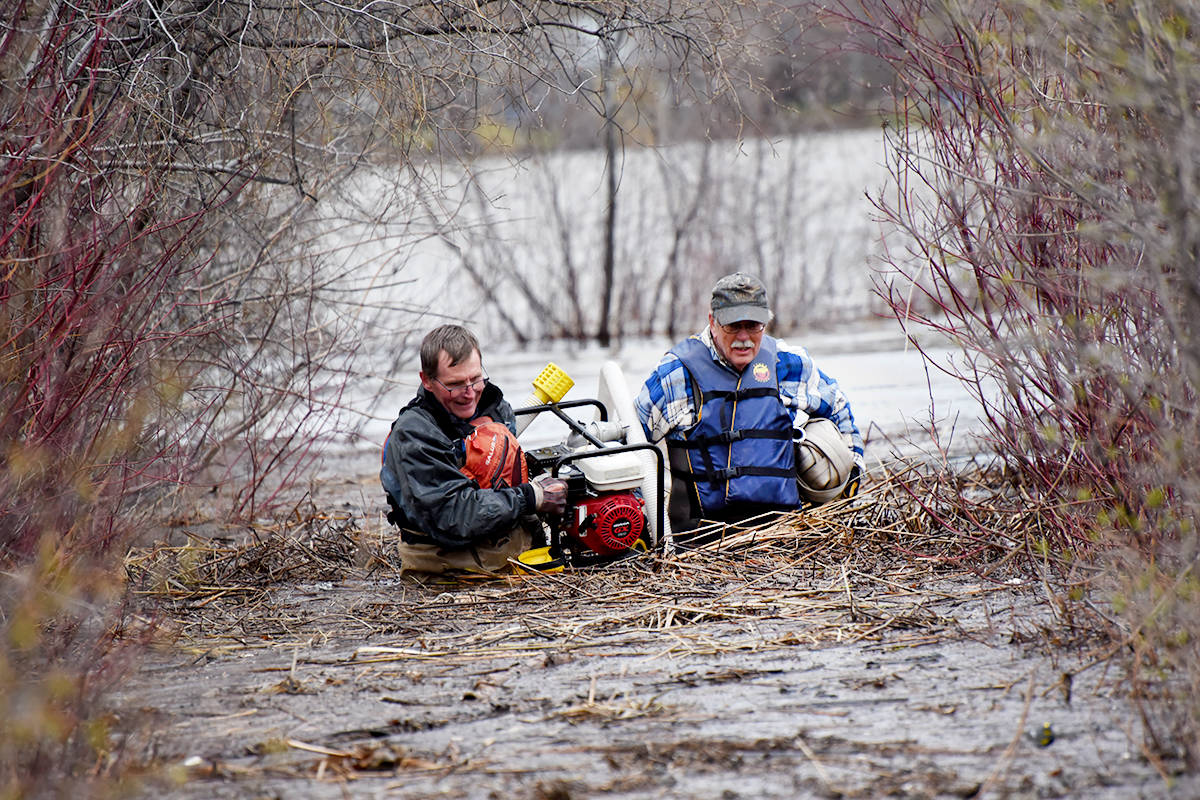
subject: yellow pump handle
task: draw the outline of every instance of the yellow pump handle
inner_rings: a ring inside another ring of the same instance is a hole
[[[551,362],[542,370],[533,382],[533,386],[535,394],[542,404],[558,403],[574,385],[574,381],[559,367]]]

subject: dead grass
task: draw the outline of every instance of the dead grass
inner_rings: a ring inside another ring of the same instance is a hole
[[[968,600],[961,589],[947,595],[938,579],[971,571],[979,578],[969,592],[980,594],[1030,580],[1027,561],[1017,558],[1020,526],[1028,521],[998,510],[989,525],[1012,525],[1012,535],[967,542],[953,528],[954,510],[932,512],[917,498],[936,495],[928,483],[939,479],[907,469],[887,474],[854,499],[772,519],[750,519],[739,525],[714,525],[678,539],[673,554],[653,553],[602,567],[554,573],[401,577],[391,528],[365,525],[349,515],[311,514],[254,529],[244,543],[194,537],[184,546],[159,546],[131,552],[125,563],[130,590],[148,612],[169,618],[172,628],[208,648],[235,649],[316,636],[321,639],[412,634],[411,645],[359,647],[352,657],[358,664],[413,659],[455,663],[504,657],[523,657],[616,643],[655,650],[717,653],[741,646],[731,631],[772,623],[785,629],[771,641],[752,636],[755,647],[871,640],[906,630],[914,640],[947,634],[956,625],[938,606]],[[395,585],[385,594],[355,590],[366,582],[392,581]],[[320,598],[321,613],[313,614],[311,599]],[[721,636],[712,636],[712,622],[722,625]],[[982,518],[983,501],[970,513]]]

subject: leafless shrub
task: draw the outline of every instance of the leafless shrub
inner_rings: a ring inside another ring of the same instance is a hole
[[[1193,4],[1112,2],[1083,9],[1054,3],[887,1],[842,6],[840,16],[870,36],[863,44],[892,63],[898,82],[895,141],[900,194],[878,198],[879,208],[915,242],[909,254],[892,259],[893,277],[880,287],[903,324],[936,328],[960,344],[970,359],[960,375],[985,408],[989,440],[1005,460],[1021,503],[1036,503],[1055,524],[1028,530],[1032,552],[1062,556],[1116,554],[1127,584],[1123,593],[1140,659],[1195,666],[1194,646],[1200,623],[1194,599],[1200,471],[1190,453],[1200,441],[1197,412],[1200,215],[1195,199],[1200,147],[1200,70],[1194,29],[1200,21]],[[1194,692],[1169,707],[1184,734],[1174,740],[1196,759],[1200,716]]]

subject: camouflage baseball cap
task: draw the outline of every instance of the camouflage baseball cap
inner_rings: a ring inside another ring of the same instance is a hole
[[[764,286],[755,276],[742,272],[737,272],[720,279],[714,286],[711,303],[711,309],[718,325],[726,325],[745,320],[764,323],[770,322],[771,315]]]

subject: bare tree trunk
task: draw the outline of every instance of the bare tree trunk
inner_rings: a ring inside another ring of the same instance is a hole
[[[602,76],[604,82],[603,99],[605,112],[606,200],[602,262],[602,298],[597,338],[601,346],[608,346],[612,339],[610,319],[614,283],[615,263],[615,240],[617,189],[617,127],[615,121],[616,108],[612,90],[611,70],[613,63],[613,43],[606,39]]]
[[[547,173],[547,181],[553,217],[557,225],[560,249],[561,247],[566,300],[570,307],[568,320],[563,323],[568,335],[578,340],[584,340],[586,336],[586,320],[581,301],[581,289],[579,270],[573,255],[572,227],[569,221],[569,213],[564,207],[560,191],[560,183]]]
[[[645,333],[653,335],[657,309],[661,307],[665,316],[665,332],[669,339],[675,339],[679,328],[679,305],[680,285],[686,274],[680,263],[689,231],[699,215],[700,208],[709,193],[712,150],[711,143],[705,141],[700,154],[699,173],[694,187],[689,193],[685,184],[679,195],[688,194],[685,208],[673,221],[671,244],[667,259],[656,286],[650,308],[650,315]],[[671,195],[668,171],[663,169],[663,187],[669,201]]]

